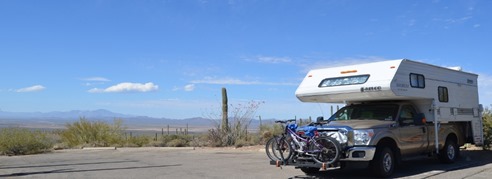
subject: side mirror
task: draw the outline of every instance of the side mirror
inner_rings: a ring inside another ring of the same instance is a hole
[[[324,121],[324,117],[322,116],[317,117],[317,121],[316,119],[317,123],[320,123]]]

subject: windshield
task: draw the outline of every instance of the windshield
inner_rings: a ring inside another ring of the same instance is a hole
[[[329,120],[362,120],[367,119],[388,120],[395,120],[398,110],[398,105],[386,104],[372,104],[368,105],[364,104],[365,105],[355,105],[347,106],[341,109],[329,118]]]

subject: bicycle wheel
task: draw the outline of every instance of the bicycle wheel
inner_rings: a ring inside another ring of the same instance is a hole
[[[314,157],[313,155],[313,160],[318,163],[320,163],[331,164],[336,162],[340,159],[341,151],[339,142],[335,139],[331,137],[325,136],[327,137],[321,137],[314,139],[316,140],[309,145],[311,145],[311,149],[314,150],[318,151]]]
[[[276,156],[274,150],[275,152],[276,147],[275,147],[277,144],[276,139],[277,141],[279,137],[275,136],[271,138],[267,141],[267,142],[265,146],[265,150],[268,157],[269,158],[273,161],[281,160],[280,158]]]
[[[268,141],[266,145],[266,151],[267,155],[271,160],[276,161],[288,161],[292,155],[292,148],[288,140],[287,141],[285,137],[274,137]]]

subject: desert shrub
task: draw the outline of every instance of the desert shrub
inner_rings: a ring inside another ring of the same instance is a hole
[[[282,125],[278,124],[272,124],[268,125],[264,125],[260,126],[259,133],[260,137],[259,144],[264,144],[271,138],[276,135],[281,135],[284,131],[284,129]]]
[[[185,147],[190,146],[190,144],[192,141],[194,137],[191,135],[164,135],[166,136],[162,136],[161,139],[163,146],[172,147]]]
[[[188,141],[184,139],[180,138],[176,139],[174,139],[170,141],[166,144],[169,147],[184,147],[188,146]]]
[[[483,123],[484,139],[484,143],[483,147],[485,150],[489,150],[492,142],[492,111],[491,113],[490,109],[485,109],[483,113],[483,119],[482,117]]]
[[[126,146],[131,147],[141,147],[145,146],[149,144],[151,140],[151,136],[141,135],[139,136],[134,136],[128,139],[126,145]]]
[[[27,129],[15,128],[7,128],[3,129],[0,129],[0,153],[6,155],[20,155],[35,154],[44,152],[49,151],[53,148],[53,141],[47,137],[46,133],[38,131],[31,131]]]
[[[101,121],[89,121],[84,118],[80,118],[80,120],[71,124],[67,124],[66,127],[67,129],[61,133],[61,138],[63,142],[70,147],[81,146],[103,147],[114,146],[120,146],[124,143],[123,136],[122,120],[115,119],[112,125],[106,123]]]
[[[228,114],[229,118],[228,127],[225,128],[221,126],[220,120],[216,120],[214,128],[208,131],[208,138],[209,146],[215,147],[230,146],[236,146],[236,143],[242,140],[247,141],[247,137],[252,134],[248,134],[248,128],[259,107],[259,105],[265,102],[251,101],[250,102],[237,104],[238,105],[229,105],[229,109],[233,109]],[[214,119],[221,119],[222,114],[218,115],[212,113],[209,118]]]

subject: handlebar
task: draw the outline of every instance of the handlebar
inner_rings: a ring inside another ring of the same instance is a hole
[[[280,123],[284,124],[290,122],[294,122],[297,120],[295,119],[290,119],[288,120],[276,120],[275,123]]]

